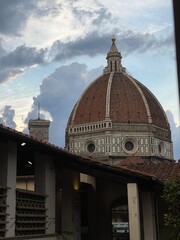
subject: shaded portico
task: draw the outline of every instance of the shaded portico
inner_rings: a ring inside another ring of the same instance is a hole
[[[126,199],[127,212],[128,216],[126,219],[122,220],[121,225],[128,225],[127,231],[124,235],[125,239],[156,239],[158,232],[158,223],[156,217],[157,213],[155,207],[155,195],[161,190],[163,185],[150,174],[146,174],[135,170],[131,170],[126,167],[103,164],[91,158],[87,158],[72,154],[62,149],[50,144],[45,143],[11,129],[1,126],[0,129],[0,157],[2,166],[0,171],[1,175],[0,179],[2,204],[0,205],[2,215],[1,222],[1,237],[12,239],[21,238],[26,236],[30,239],[63,239],[102,239],[106,240],[113,239],[112,209],[113,203],[118,199]],[[26,169],[27,165],[21,163],[25,163],[31,159],[33,165],[31,174],[34,174],[35,184],[35,191],[22,190],[16,188],[16,184],[17,173],[24,173],[29,174],[30,168]]]

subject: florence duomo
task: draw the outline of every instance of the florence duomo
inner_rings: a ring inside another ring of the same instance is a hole
[[[79,153],[83,155],[92,155],[100,159],[115,161],[120,161],[132,155],[142,157],[151,160],[173,159],[173,151],[170,128],[166,115],[159,102],[151,92],[137,80],[127,74],[125,69],[121,63],[122,57],[115,44],[115,35],[112,38],[112,45],[107,55],[107,64],[102,75],[94,81],[89,86],[80,97],[73,110],[69,119],[66,131],[66,148],[75,153]]]
[[[169,32],[172,28],[170,18],[165,18],[169,10],[169,3],[149,1],[145,4],[137,0],[135,4],[127,0],[126,4],[121,1],[114,2],[102,0],[84,2],[80,0],[63,2],[59,0],[48,2],[44,0],[27,2],[21,0],[11,1],[0,1],[0,55],[0,102],[3,107],[0,112],[0,239],[5,240],[144,240],[179,240],[179,206],[178,191],[180,172],[180,160],[176,160],[179,153],[177,131],[180,127],[175,125],[174,118],[177,114],[174,106],[175,92],[167,83],[175,84],[169,79],[172,74],[174,56],[171,51],[172,38]],[[177,56],[177,69],[179,74],[179,54],[177,19],[179,12],[174,11],[175,23],[175,36]],[[176,193],[170,206],[166,198],[169,186]]]

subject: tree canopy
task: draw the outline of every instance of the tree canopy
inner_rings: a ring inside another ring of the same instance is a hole
[[[172,234],[169,239],[172,240],[180,240],[180,177],[177,177],[177,178],[165,184],[163,197],[165,201],[166,207],[166,212],[164,215],[165,225],[170,227],[171,228],[173,233]]]

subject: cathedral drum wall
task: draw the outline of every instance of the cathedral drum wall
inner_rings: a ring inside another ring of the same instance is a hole
[[[108,156],[119,157],[134,155],[135,156],[154,156],[162,158],[172,159],[173,157],[172,148],[172,144],[167,141],[162,140],[154,137],[153,133],[145,132],[144,131],[140,132],[133,132],[129,131],[125,132],[113,131],[104,131],[106,132],[88,133],[81,135],[74,135],[70,137],[69,142],[70,151],[71,151],[77,154],[96,156],[95,157],[103,158]]]

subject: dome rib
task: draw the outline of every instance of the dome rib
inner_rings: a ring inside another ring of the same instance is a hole
[[[149,107],[150,107],[152,119],[153,119],[153,123],[162,127],[167,128],[167,127],[169,124],[167,117],[162,106],[158,100],[152,92],[146,87],[141,83],[139,81],[135,80],[139,86],[141,86],[143,93],[145,96],[148,102]],[[164,117],[165,121],[162,121],[162,116]]]
[[[114,74],[114,72],[111,72],[109,77],[108,82],[106,97],[106,112],[105,119],[109,119],[110,117],[110,108],[111,94],[111,90],[112,82]]]
[[[102,75],[100,76],[90,83],[85,90],[84,90],[79,99],[76,103],[74,108],[72,112],[72,117],[69,123],[70,123],[70,125],[78,124],[76,122],[78,113],[77,112],[80,104],[83,100],[83,98],[89,90],[96,82],[97,81],[103,77],[105,75]],[[84,104],[84,108],[88,109],[87,108],[87,106]],[[88,100],[87,103],[91,101],[89,100]],[[107,77],[109,76],[107,75],[106,75]]]
[[[68,126],[85,124],[98,122],[100,121],[111,120],[112,122],[125,123],[144,123],[153,124],[164,128],[169,129],[168,121],[164,111],[162,107],[156,98],[145,86],[135,79],[125,73],[112,72],[109,74],[105,74],[96,79],[88,86],[80,97],[75,106],[68,122]]]
[[[134,79],[130,77],[130,76],[126,74],[126,75],[131,82],[135,85],[141,96],[144,102],[145,107],[147,112],[148,119],[148,123],[152,123],[152,118],[149,106],[145,96],[143,92]]]

